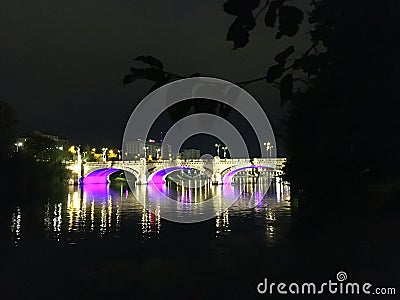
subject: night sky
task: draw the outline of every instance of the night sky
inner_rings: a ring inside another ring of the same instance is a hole
[[[21,134],[36,129],[65,137],[74,143],[120,147],[125,124],[136,105],[153,83],[146,81],[137,81],[124,87],[121,81],[134,63],[134,58],[139,55],[153,55],[163,61],[166,70],[183,75],[199,72],[206,76],[213,76],[235,82],[262,76],[273,62],[273,57],[291,43],[295,44],[297,49],[304,50],[309,47],[308,27],[305,23],[295,39],[285,37],[278,41],[274,39],[275,31],[265,27],[261,17],[258,21],[258,26],[251,32],[250,43],[244,48],[233,51],[231,42],[225,41],[226,32],[234,17],[225,13],[222,8],[224,1],[198,1],[176,0],[172,1],[102,0],[63,1],[49,0],[32,1],[20,0],[2,0],[0,6],[0,36],[2,43],[0,60],[0,97],[16,110],[20,123]],[[260,103],[265,110],[275,130],[280,130],[284,110],[280,106],[278,90],[265,82],[259,82],[245,87]],[[293,5],[303,8],[309,1],[293,1]]]

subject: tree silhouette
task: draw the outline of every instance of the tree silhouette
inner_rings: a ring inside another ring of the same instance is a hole
[[[369,181],[394,176],[400,166],[398,151],[399,147],[397,130],[400,126],[397,80],[399,61],[397,38],[400,34],[397,19],[400,3],[393,0],[384,0],[377,3],[358,0],[351,1],[337,0],[311,1],[312,11],[308,16],[309,22],[313,27],[310,33],[310,48],[297,58],[296,48],[293,44],[274,56],[275,65],[270,66],[266,73],[256,78],[235,83],[242,86],[263,80],[279,87],[282,105],[289,104],[289,113],[286,120],[286,136],[289,162],[286,169],[286,175],[293,185],[293,191],[303,191],[307,194],[344,191]],[[245,47],[250,41],[250,35],[256,24],[256,19],[264,14],[264,25],[276,31],[275,39],[285,36],[292,37],[297,33],[305,13],[283,0],[266,1],[260,8],[261,1],[257,0],[246,1],[228,0],[223,7],[224,11],[236,17],[229,27],[226,39],[233,43],[233,50]],[[128,84],[140,78],[154,81],[153,90],[166,83],[178,79],[201,75],[197,73],[187,76],[173,73],[165,70],[160,60],[151,56],[138,56],[136,60],[146,64],[146,68],[131,68],[131,73],[125,76],[123,83]],[[306,74],[306,91],[293,91],[294,81],[303,79],[292,76],[298,70]],[[191,107],[185,107],[179,114],[187,113]]]
[[[292,37],[296,35],[304,18],[304,14],[299,8],[286,4],[287,0],[276,0],[272,1],[268,0],[259,8],[261,1],[257,0],[244,1],[238,0],[228,0],[223,6],[224,11],[229,14],[235,16],[233,23],[229,27],[225,40],[233,42],[233,50],[245,47],[249,43],[250,31],[254,29],[256,25],[256,20],[264,14],[264,23],[266,27],[276,31],[275,39],[279,39],[283,36]],[[301,56],[294,57],[299,51],[295,51],[295,46],[291,45],[274,56],[276,64],[269,67],[266,73],[256,78],[246,80],[235,83],[242,86],[256,82],[261,81],[276,85],[280,89],[282,105],[291,100],[293,92],[293,82],[302,79],[294,78],[292,74],[294,70],[301,70],[310,75],[315,73],[317,60],[319,59],[318,44],[316,40]],[[169,82],[179,79],[201,76],[201,73],[194,73],[188,76],[175,73],[165,70],[161,60],[150,55],[140,55],[135,58],[136,61],[143,63],[148,67],[131,67],[130,73],[125,76],[123,80],[123,84],[129,84],[139,79],[145,79],[154,82],[154,85],[150,88],[149,93]],[[259,10],[254,14],[252,11]]]
[[[71,154],[65,148],[64,150],[65,145],[54,140],[41,134],[33,132],[29,137],[26,142],[24,146],[24,153],[26,157],[34,161],[41,162],[46,162],[54,164],[60,163],[65,160],[71,159]]]
[[[4,159],[11,151],[16,141],[17,135],[17,127],[18,121],[15,112],[10,105],[5,102],[0,101],[0,159]]]
[[[287,121],[287,135],[289,162],[286,169],[287,178],[291,181],[294,191],[303,190],[305,194],[329,195],[333,196],[341,192],[359,190],[373,182],[391,179],[398,171],[400,164],[398,153],[399,145],[397,130],[400,126],[397,81],[396,75],[399,69],[398,48],[396,38],[400,32],[396,17],[400,10],[399,2],[387,0],[378,4],[356,0],[351,2],[339,1],[313,1],[314,8],[309,19],[316,27],[311,33],[313,41],[321,42],[328,50],[321,56],[311,57],[310,69],[316,76],[309,80],[309,88],[304,92],[296,93],[290,106],[290,111]],[[326,203],[319,198],[314,202],[320,205]]]

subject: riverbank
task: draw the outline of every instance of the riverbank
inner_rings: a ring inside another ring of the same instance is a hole
[[[18,156],[1,162],[3,175],[0,183],[0,187],[5,194],[18,192],[23,194],[25,193],[33,195],[36,193],[49,193],[58,192],[59,189],[65,189],[67,185],[70,174],[61,163],[39,162],[22,156]],[[27,198],[22,196],[20,197],[14,197],[15,201]]]

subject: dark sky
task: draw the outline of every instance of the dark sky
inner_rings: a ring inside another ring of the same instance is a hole
[[[258,20],[256,29],[251,32],[251,41],[245,48],[232,51],[232,43],[225,41],[227,30],[234,17],[223,12],[222,6],[225,1],[198,1],[176,0],[172,1],[106,0],[87,0],[75,1],[53,0],[2,0],[0,6],[0,37],[1,41],[0,72],[0,98],[11,104],[18,114],[22,132],[39,129],[65,137],[75,143],[111,146],[120,146],[125,124],[136,104],[145,94],[152,82],[139,81],[125,87],[121,83],[123,76],[128,73],[137,55],[152,55],[161,59],[166,69],[172,72],[189,75],[196,72],[233,81],[239,81],[261,76],[273,62],[273,56],[290,43],[294,43],[299,51],[306,49],[310,42],[306,33],[308,26],[304,25],[296,39],[283,38],[278,41],[274,39],[275,31],[264,26],[262,17]],[[279,129],[283,110],[280,106],[278,91],[264,81],[245,87],[261,104],[269,117],[274,129]],[[297,0],[290,3],[302,8],[310,1]]]

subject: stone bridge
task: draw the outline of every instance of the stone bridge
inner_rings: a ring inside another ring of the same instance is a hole
[[[270,169],[274,176],[282,175],[282,170],[287,158],[273,158],[233,159],[222,159],[217,156],[213,159],[181,160],[179,159],[171,160],[147,161],[143,158],[139,160],[131,161],[84,162],[75,162],[66,164],[66,168],[72,171],[75,183],[103,183],[108,182],[108,179],[111,174],[122,170],[132,174],[136,179],[136,184],[147,184],[148,180],[156,173],[163,170],[169,170],[171,171],[186,167],[199,170],[205,174],[207,174],[211,177],[214,184],[220,184],[224,183],[224,178],[228,173],[233,174],[235,170],[238,171],[250,168],[265,168]]]

